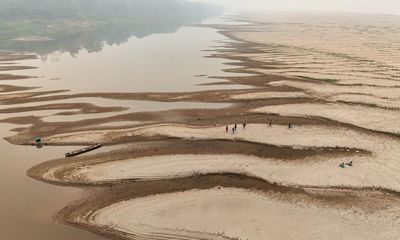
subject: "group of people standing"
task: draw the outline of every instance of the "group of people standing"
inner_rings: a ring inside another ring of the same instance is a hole
[[[231,130],[233,135],[234,134],[237,132],[237,124],[235,123]],[[293,125],[290,121],[288,124],[288,129],[292,129],[293,127]],[[272,127],[272,120],[269,120],[268,127]],[[244,122],[242,125],[243,127],[243,129],[245,129],[247,125],[248,124]],[[229,131],[229,125],[227,125],[226,128],[226,133],[230,132]]]
[[[234,135],[237,131],[237,125],[235,122],[235,124],[232,128],[232,132]],[[292,129],[293,128],[293,124],[290,122],[289,121],[288,128],[288,129]],[[272,120],[269,120],[268,127],[272,127]],[[243,127],[243,129],[245,129],[247,125],[248,124],[244,122],[242,125]],[[230,126],[226,125],[225,130],[227,132],[229,132],[229,127]]]
[[[235,122],[235,124],[232,128],[232,134],[235,134],[237,131],[237,125]],[[245,129],[247,125],[247,123],[243,123],[242,125],[244,130]],[[229,127],[227,124],[226,129],[227,134],[229,131]]]
[[[341,168],[345,168],[347,166],[351,167],[353,166],[353,162],[351,161],[347,163],[342,163],[338,166]],[[236,123],[235,123],[231,130],[233,135],[234,134],[237,133],[237,127],[238,127]],[[290,121],[288,124],[288,129],[292,129],[293,127],[293,125]],[[272,127],[272,120],[269,120],[268,126],[269,128]],[[243,129],[245,129],[247,125],[247,124],[245,121],[242,125]],[[228,133],[230,129],[228,124],[227,126],[226,124],[226,133]]]

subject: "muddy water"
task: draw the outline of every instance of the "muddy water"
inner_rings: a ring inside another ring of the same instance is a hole
[[[192,102],[194,103],[182,102],[160,102],[148,101],[126,100],[118,100],[99,98],[72,98],[74,99],[58,100],[52,101],[53,104],[66,103],[94,103],[99,106],[106,107],[113,107],[117,106],[126,108],[126,110],[115,112],[98,113],[65,115],[59,115],[60,112],[75,112],[77,109],[61,110],[42,110],[38,111],[34,110],[12,114],[13,117],[19,117],[28,116],[32,114],[42,117],[42,120],[49,122],[62,122],[79,121],[88,119],[109,117],[117,115],[137,112],[154,111],[160,111],[172,109],[184,109],[189,107],[193,109],[201,109],[210,108],[214,109],[227,107],[231,104],[219,103],[200,103]],[[23,107],[34,107],[40,105],[46,105],[46,102],[42,103],[32,103],[8,105],[4,105],[0,106],[0,109]],[[0,113],[0,119],[11,115],[8,113]]]
[[[213,29],[198,27],[183,27],[174,33],[166,34],[156,34],[143,38],[132,37],[126,43],[119,45],[105,46],[101,52],[90,52],[83,50],[73,56],[68,53],[62,53],[56,52],[47,56],[41,56],[42,59],[22,61],[23,65],[35,66],[37,69],[18,71],[18,74],[40,77],[35,79],[22,80],[17,83],[26,86],[41,86],[44,90],[69,89],[74,93],[89,92],[142,92],[155,91],[160,92],[187,91],[213,89],[221,89],[221,86],[197,86],[200,84],[212,82],[209,76],[222,76],[233,75],[222,71],[225,67],[223,59],[205,58],[210,52],[202,51],[221,44],[217,42],[229,41]],[[232,85],[225,88],[235,88]]]
[[[197,109],[214,108],[212,109],[227,107],[231,104],[211,103],[196,103],[178,102],[164,103],[160,102],[132,101],[119,101],[116,106],[120,106],[127,107],[128,110],[117,112],[118,113],[113,112],[107,113],[89,114],[67,115],[48,115],[42,119],[47,122],[63,122],[78,121],[96,118],[102,118],[111,117],[120,114],[125,114],[137,112],[150,111],[160,111],[172,109],[184,109],[189,108],[188,105],[192,109]],[[101,104],[101,106],[106,106],[106,104]],[[108,98],[106,101],[108,102]],[[101,100],[104,101],[104,99]]]
[[[74,188],[66,188],[49,185],[27,177],[25,173],[28,168],[43,161],[52,159],[62,157],[65,152],[71,150],[71,147],[56,147],[37,149],[33,147],[16,146],[12,145],[1,139],[0,144],[1,157],[0,158],[0,185],[1,199],[0,210],[1,214],[0,221],[1,239],[57,239],[64,240],[77,239],[81,240],[100,239],[104,239],[88,232],[75,228],[56,223],[53,218],[54,213],[58,211],[73,201],[79,199],[82,195],[82,190]],[[16,126],[6,124],[1,124],[0,132],[1,136],[6,136],[12,134],[4,129],[10,129]]]

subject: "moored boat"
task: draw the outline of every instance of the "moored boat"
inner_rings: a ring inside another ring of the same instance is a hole
[[[101,147],[102,147],[102,144],[97,144],[92,146],[91,146],[80,149],[75,151],[67,152],[65,155],[65,157],[72,157],[88,152],[92,151]]]

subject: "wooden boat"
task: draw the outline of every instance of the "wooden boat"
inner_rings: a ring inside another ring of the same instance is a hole
[[[65,157],[72,157],[77,156],[81,154],[89,152],[99,148],[102,147],[102,144],[97,144],[92,146],[91,146],[80,149],[75,151],[69,152],[68,151],[65,155]]]

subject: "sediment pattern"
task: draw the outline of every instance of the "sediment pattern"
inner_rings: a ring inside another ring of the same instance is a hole
[[[327,21],[315,22],[323,16],[236,16],[250,25],[211,25],[233,40],[211,50],[210,57],[235,60],[226,72],[251,74],[246,76],[224,77],[233,84],[252,86],[242,89],[188,92],[184,93],[70,93],[63,91],[41,92],[36,89],[1,85],[0,101],[8,106],[0,109],[0,113],[17,113],[22,115],[4,118],[2,122],[31,126],[18,128],[15,135],[6,138],[13,144],[31,145],[34,136],[41,135],[45,145],[89,145],[100,142],[106,145],[120,145],[121,149],[69,159],[58,159],[35,166],[28,171],[29,176],[54,184],[92,187],[97,190],[89,197],[64,209],[59,215],[59,220],[116,238],[131,239],[394,239],[400,235],[400,178],[398,174],[400,167],[399,111],[400,105],[400,68],[398,56],[399,43],[386,36],[388,32],[396,36],[400,34],[391,16],[364,16],[360,22],[361,16],[326,16]],[[192,102],[225,103],[230,105],[222,108],[180,109],[167,109],[155,112],[126,112],[124,107],[101,106],[76,102],[80,98],[174,102]],[[111,115],[60,122],[47,122],[45,117],[35,112],[45,110],[68,115],[102,114],[106,113]],[[21,57],[3,55],[0,59],[17,60]],[[60,100],[70,100],[70,103],[52,103]],[[366,35],[362,38],[356,37],[361,33]]]

